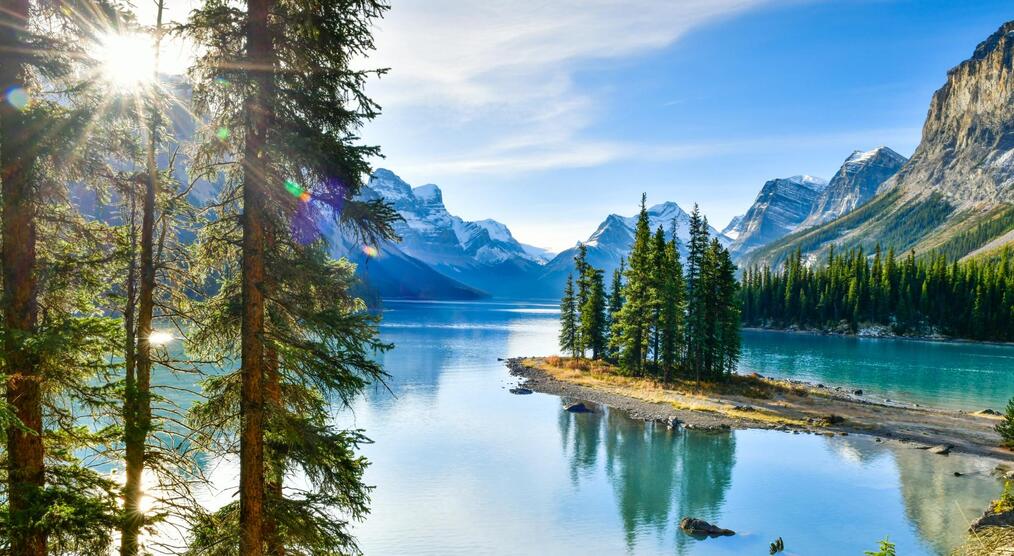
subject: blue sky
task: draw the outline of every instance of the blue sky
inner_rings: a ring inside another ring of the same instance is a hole
[[[371,62],[391,68],[391,74],[370,87],[385,113],[362,133],[367,141],[381,145],[387,157],[375,165],[388,167],[413,184],[440,184],[449,210],[467,219],[495,218],[507,224],[521,241],[560,250],[587,236],[608,213],[632,214],[643,190],[651,203],[673,200],[688,210],[696,201],[715,226],[721,229],[733,215],[744,212],[766,179],[804,173],[829,178],[852,150],[887,145],[908,157],[916,146],[932,93],[944,83],[947,70],[968,57],[976,45],[1014,15],[1010,1],[820,0],[816,1],[710,0],[553,0],[392,0],[392,10],[376,31],[378,51]]]

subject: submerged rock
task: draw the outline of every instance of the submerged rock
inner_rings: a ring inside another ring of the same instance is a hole
[[[716,526],[700,519],[689,517],[684,517],[679,524],[680,528],[692,536],[712,537],[723,536],[729,536],[736,535],[734,531]]]
[[[954,447],[950,445],[943,444],[934,446],[928,448],[928,452],[935,454],[942,455],[948,455]]]
[[[590,408],[582,402],[578,402],[576,403],[572,403],[565,406],[565,410],[572,413],[586,413],[591,412]]]
[[[534,392],[528,388],[520,387],[516,387],[518,388],[513,388],[509,390],[511,394],[522,395],[526,395],[531,394]]]

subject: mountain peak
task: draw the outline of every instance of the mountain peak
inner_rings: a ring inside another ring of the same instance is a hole
[[[821,189],[827,185],[828,181],[821,178],[808,175],[795,175],[785,179],[785,180],[812,188],[813,189]]]
[[[893,150],[886,146],[880,146],[868,151],[856,150],[846,159],[845,164],[861,164],[879,158],[884,158],[897,161],[906,161],[907,159]]]
[[[415,197],[426,204],[442,204],[442,191],[436,184],[426,184],[412,188],[412,192]]]

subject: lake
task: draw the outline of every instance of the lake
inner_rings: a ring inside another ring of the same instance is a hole
[[[903,555],[944,554],[963,540],[966,526],[999,491],[1000,483],[988,475],[991,465],[958,455],[940,456],[859,435],[833,437],[752,430],[717,433],[676,430],[628,419],[621,411],[568,414],[557,397],[542,394],[512,395],[507,390],[518,383],[496,358],[556,353],[557,315],[554,305],[531,303],[419,303],[387,301],[382,335],[398,347],[382,356],[391,377],[387,386],[373,388],[340,418],[346,424],[364,429],[375,442],[363,449],[372,462],[365,479],[375,486],[370,517],[355,529],[365,554],[767,554],[768,543],[782,536],[788,554],[858,554],[875,548],[879,539],[889,537]],[[998,406],[1013,390],[1005,362],[1014,356],[1014,347],[857,339],[745,331],[743,370],[861,388],[882,397],[952,407]],[[734,537],[698,540],[683,534],[676,525],[683,516],[698,517],[737,531]]]

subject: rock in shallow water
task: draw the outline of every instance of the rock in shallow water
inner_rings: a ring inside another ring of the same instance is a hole
[[[684,517],[680,522],[680,528],[692,536],[712,537],[723,536],[729,536],[736,535],[734,531],[716,526],[700,519],[689,517]]]
[[[518,388],[513,388],[509,390],[511,394],[522,395],[526,395],[531,394],[534,392],[528,388],[520,387],[516,387]]]
[[[591,412],[591,409],[582,402],[578,402],[576,403],[572,403],[566,406],[565,405],[565,410],[572,413],[586,413]]]

